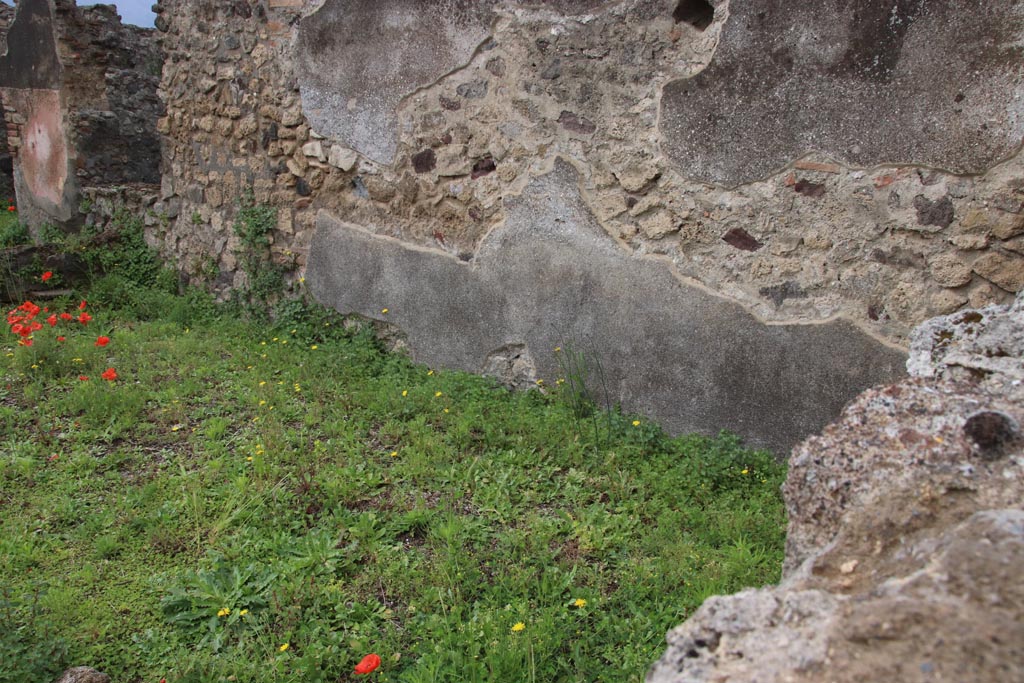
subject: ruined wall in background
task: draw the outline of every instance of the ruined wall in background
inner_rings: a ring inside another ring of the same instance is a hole
[[[13,200],[15,195],[13,181],[13,165],[8,144],[6,126],[0,129],[0,201]],[[14,16],[15,7],[0,4],[0,56],[7,51],[7,33]],[[0,95],[0,111],[2,111],[3,104],[2,95]]]
[[[76,174],[81,186],[133,183],[160,184],[160,137],[156,130],[156,121],[165,111],[157,93],[163,59],[153,30],[122,24],[112,4],[78,8],[61,4],[57,9],[60,28],[59,52],[65,71],[63,88],[66,92],[69,121],[77,154]]]
[[[21,0],[7,35],[8,50],[0,59],[0,88],[14,170],[20,218],[35,229],[47,222],[73,227],[81,222],[82,193],[89,188],[122,184],[159,184],[160,141],[155,122],[164,111],[156,91],[163,59],[151,30],[122,25],[112,5],[77,8],[73,0]]]
[[[164,44],[165,152],[160,210],[170,220],[153,231],[184,269],[222,290],[242,285],[230,227],[243,191],[279,211],[272,250],[325,303],[405,329],[413,355],[428,362],[507,375],[521,384],[556,378],[551,346],[561,339],[579,339],[601,357],[626,408],[655,416],[672,429],[726,427],[780,450],[823,425],[861,388],[900,374],[901,345],[913,325],[935,314],[1007,300],[1024,285],[1024,180],[1020,3],[953,0],[923,3],[659,0],[423,3],[358,0],[160,0]]]

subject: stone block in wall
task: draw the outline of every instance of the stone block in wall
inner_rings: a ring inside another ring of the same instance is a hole
[[[355,151],[339,145],[333,145],[330,150],[328,161],[329,164],[345,172],[351,171],[355,166],[358,160],[358,156]]]
[[[972,265],[974,272],[992,282],[1001,288],[1010,292],[1017,292],[1024,289],[1024,257],[1016,253],[991,251],[978,258]]]

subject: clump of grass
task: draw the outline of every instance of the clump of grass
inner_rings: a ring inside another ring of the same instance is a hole
[[[782,558],[784,515],[778,490],[785,471],[767,452],[745,450],[734,436],[669,438],[650,422],[608,410],[608,430],[575,429],[581,407],[562,384],[547,392],[510,393],[488,379],[418,366],[402,356],[386,353],[367,330],[346,329],[333,314],[302,304],[280,304],[273,327],[212,314],[209,300],[175,299],[175,319],[142,320],[93,309],[94,323],[115,339],[118,382],[87,382],[10,363],[0,367],[0,580],[12,604],[37,606],[8,612],[20,648],[42,647],[41,623],[49,641],[66,644],[69,661],[101,668],[117,680],[216,681],[340,681],[367,652],[381,655],[380,681],[639,681],[663,648],[664,633],[689,615],[707,596],[777,581]]]

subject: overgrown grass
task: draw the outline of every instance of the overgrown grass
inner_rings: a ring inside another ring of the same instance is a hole
[[[664,635],[711,595],[777,581],[782,558],[784,515],[778,491],[784,472],[768,453],[744,450],[733,436],[666,438],[653,423],[614,413],[600,448],[574,426],[578,405],[556,385],[550,392],[510,393],[488,379],[427,368],[381,350],[367,331],[346,331],[334,315],[294,303],[283,305],[275,329],[222,316],[198,294],[186,301],[162,293],[151,303],[165,313],[154,321],[103,313],[93,301],[91,331],[111,337],[110,345],[96,349],[85,335],[69,353],[90,377],[107,365],[118,368],[115,383],[45,371],[32,349],[7,344],[0,400],[0,622],[0,681],[46,680],[64,664],[95,666],[117,681],[346,681],[362,656],[375,651],[385,662],[373,676],[391,681],[639,681],[663,648]]]

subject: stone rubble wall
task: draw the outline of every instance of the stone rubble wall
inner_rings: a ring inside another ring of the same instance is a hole
[[[373,281],[377,274],[344,257],[345,246],[365,232],[390,240],[392,256],[425,248],[473,268],[518,201],[559,162],[572,166],[587,215],[573,225],[585,234],[591,220],[630,263],[657,261],[681,284],[737,304],[763,326],[801,327],[845,319],[880,350],[904,347],[913,326],[933,315],[1010,300],[1024,285],[1024,121],[1019,37],[1024,31],[1019,3],[1002,0],[977,13],[963,0],[899,7],[891,17],[875,3],[696,0],[372,2],[368,0],[162,0],[157,5],[165,62],[161,90],[168,112],[158,125],[164,140],[162,188],[153,238],[187,272],[221,292],[245,285],[231,228],[241,195],[277,209],[273,257],[292,268],[292,284],[309,274],[322,300],[343,310],[380,319],[382,288],[353,301],[326,287],[341,267],[355,281]],[[454,366],[483,371],[507,348],[527,349],[515,384],[543,379],[542,352],[507,328],[501,345],[464,354]],[[829,345],[850,387],[822,404],[840,405],[870,383],[894,379],[893,371],[856,373],[862,355]],[[712,396],[722,368],[700,369],[675,391]],[[666,402],[627,404],[684,430],[689,423]],[[807,435],[835,416],[810,415],[797,406],[785,431]],[[792,437],[760,438],[748,413],[721,425],[788,449]],[[443,333],[409,338],[412,353],[422,359]],[[314,242],[324,253],[322,273],[308,269]],[[631,293],[649,300],[672,298],[664,288]],[[411,288],[432,286],[417,273],[406,273]],[[768,349],[753,362],[770,369],[774,351]],[[632,362],[658,365],[666,359],[656,354]],[[687,354],[705,358],[712,349],[688,348]],[[724,399],[710,413],[728,414]],[[544,259],[539,245],[528,258]]]
[[[715,51],[733,50],[721,71],[737,62],[729,27],[750,13],[718,1],[714,21],[702,30],[672,16],[688,2],[629,0],[542,9],[521,2],[470,3],[498,7],[465,30],[478,44],[461,48],[414,84],[381,73],[364,84],[341,82],[344,97],[324,93],[327,74],[379,57],[406,68],[414,64],[417,40],[405,46],[360,39],[357,26],[332,43],[322,37],[348,25],[326,21],[376,4],[355,2],[163,0],[159,5],[168,59],[162,84],[169,111],[160,128],[168,137],[164,198],[177,220],[166,248],[186,266],[201,252],[221,253],[225,272],[236,270],[229,245],[233,200],[244,187],[279,209],[278,251],[299,253],[300,268],[311,244],[315,213],[322,209],[380,233],[470,259],[486,234],[504,218],[503,200],[520,192],[555,153],[579,167],[585,200],[608,234],[634,252],[667,257],[681,274],[737,301],[767,322],[818,321],[845,315],[876,336],[902,345],[911,327],[934,314],[1009,300],[1024,284],[1024,228],[1020,112],[1011,111],[1014,126],[968,160],[943,157],[967,136],[995,123],[948,132],[946,117],[982,117],[1007,106],[976,82],[938,109],[901,123],[901,131],[883,130],[886,100],[864,115],[904,164],[886,163],[886,147],[874,144],[844,163],[810,131],[784,149],[788,157],[755,165],[765,148],[754,144],[744,156],[741,139],[719,140],[705,167],[725,154],[763,170],[741,175],[692,170],[701,149],[689,149],[673,96],[697,73],[704,89],[713,88]],[[832,121],[837,105],[816,91],[793,89],[791,106]],[[994,63],[978,64],[996,87],[1021,75],[1011,55],[992,49]],[[337,139],[345,119],[386,119],[394,124]],[[943,78],[917,54],[909,56],[908,78]],[[926,24],[914,41],[948,41],[950,29]],[[424,28],[443,33],[445,21],[422,9]],[[913,138],[938,140],[915,164]],[[719,132],[753,136],[758,110],[754,106],[748,126]],[[949,14],[966,13],[964,3],[946,2]],[[434,46],[423,45],[419,61],[431,62]],[[897,105],[915,95],[906,81]],[[944,160],[969,174],[938,170]],[[936,133],[912,129],[931,120]],[[775,16],[776,23],[808,18],[800,16]],[[992,30],[991,25],[969,24],[967,30]],[[819,73],[816,89],[832,85]]]
[[[8,200],[13,201],[15,195],[13,181],[13,165],[8,144],[6,126],[0,129],[0,201]],[[13,6],[0,4],[0,56],[7,52],[7,33],[14,17],[15,10]],[[3,103],[2,94],[0,94],[0,111],[3,111]]]
[[[72,6],[58,6],[57,18],[60,32],[59,51],[65,70],[63,89],[67,92],[66,101],[76,153],[76,175],[82,187],[126,183],[160,184],[161,141],[156,129],[156,121],[165,111],[157,93],[163,60],[154,31],[122,24],[113,5],[97,5],[79,8]]]

